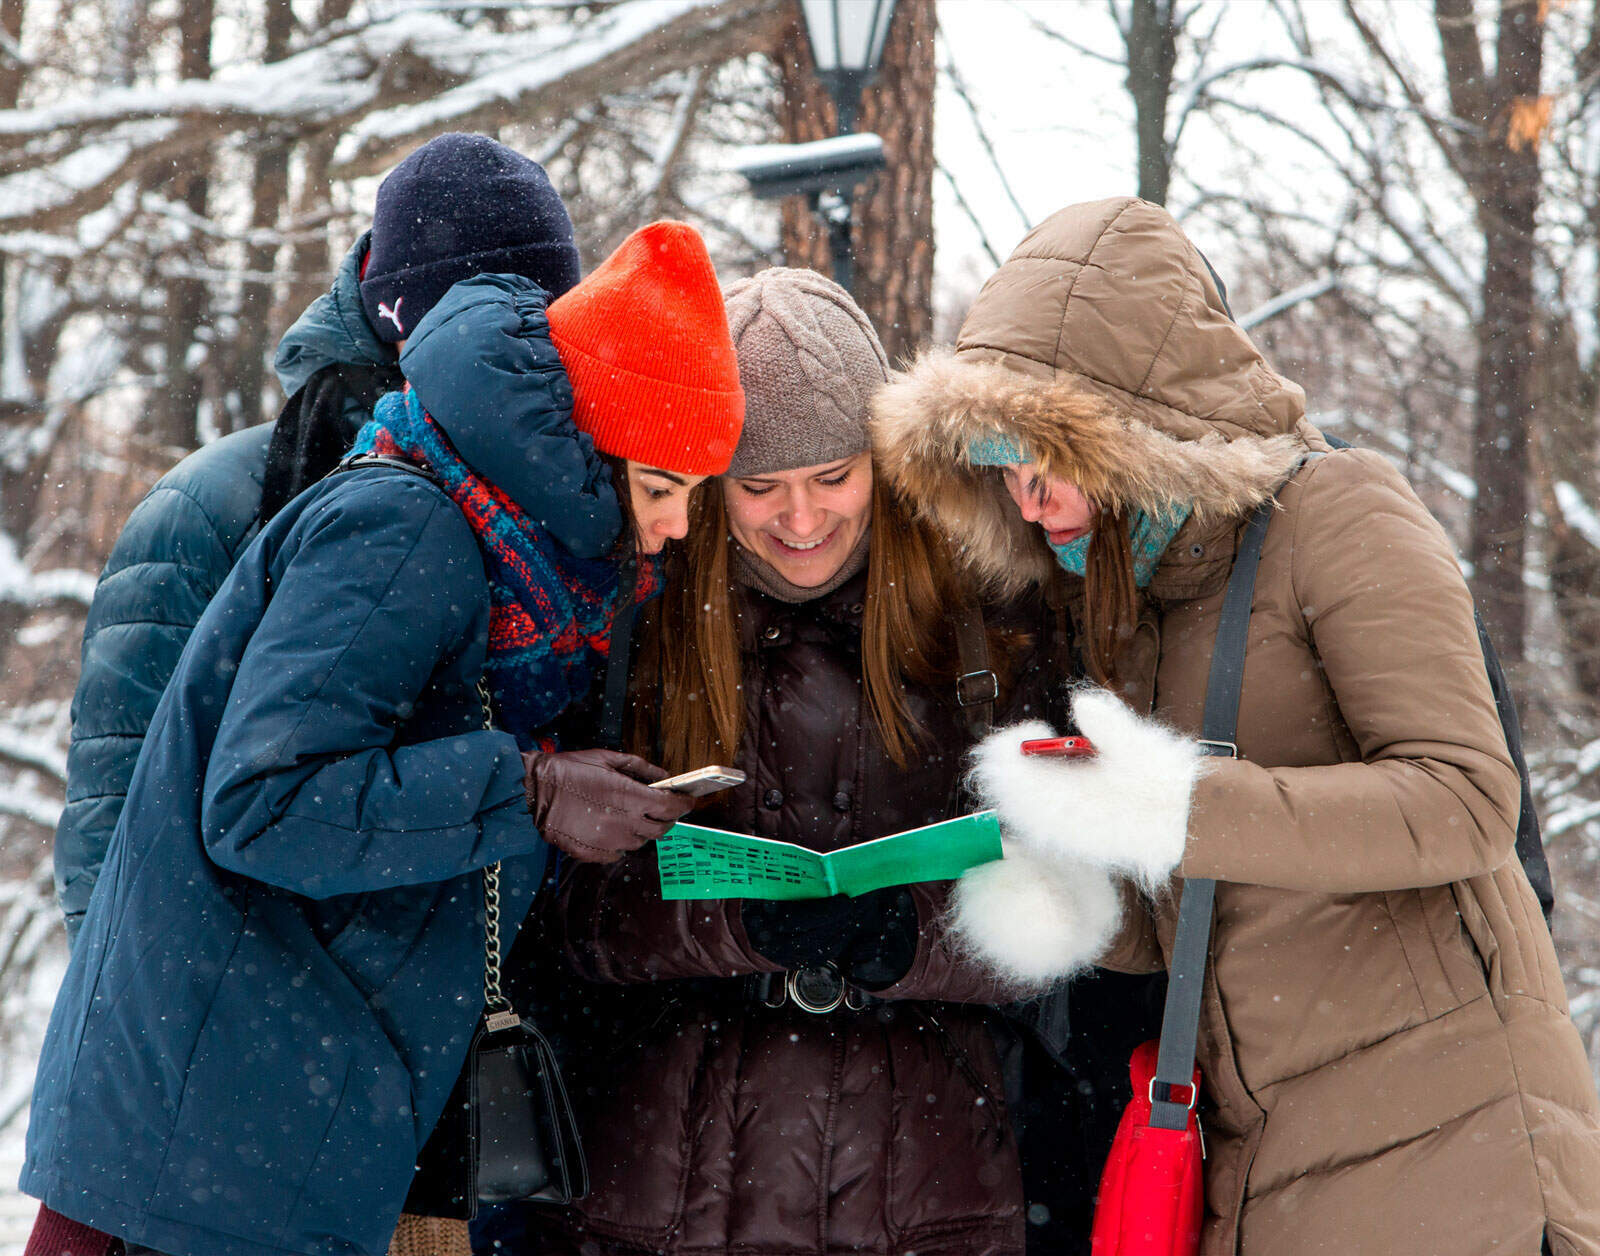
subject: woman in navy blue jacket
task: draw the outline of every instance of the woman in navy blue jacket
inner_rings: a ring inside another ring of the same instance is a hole
[[[483,1004],[482,868],[501,860],[502,946],[508,948],[545,871],[546,839],[580,857],[610,857],[663,831],[682,804],[642,786],[653,770],[631,757],[557,750],[547,724],[584,693],[605,652],[622,552],[657,549],[696,474],[686,466],[625,464],[637,536],[625,538],[609,467],[572,421],[573,393],[548,333],[543,290],[519,276],[481,276],[455,287],[412,332],[400,361],[430,388],[387,397],[363,443],[424,466],[429,476],[381,464],[333,474],[285,507],[244,554],[199,623],[159,706],[52,1018],[37,1077],[22,1188],[74,1221],[170,1256],[368,1255],[386,1250],[421,1147],[446,1103]],[[629,423],[655,423],[646,388],[652,375],[680,389],[682,370],[631,362],[639,394],[599,445],[625,448]],[[736,386],[709,409],[736,440],[743,407]],[[560,805],[575,773],[588,788],[603,775],[600,806]],[[682,292],[661,284],[659,316],[675,314]],[[479,680],[487,680],[497,727],[485,728]],[[702,244],[674,238],[703,261],[704,282],[717,290]],[[649,292],[649,270],[630,276],[629,301]]]

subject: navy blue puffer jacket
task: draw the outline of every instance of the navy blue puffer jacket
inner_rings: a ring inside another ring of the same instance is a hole
[[[124,802],[131,775],[156,705],[196,622],[255,532],[272,425],[266,423],[228,435],[191,454],[158,481],[131,514],[100,577],[85,625],[79,683],[72,703],[65,806],[55,834],[54,857],[58,900],[71,942],[75,938]],[[376,337],[366,319],[357,285],[369,238],[368,232],[347,252],[330,290],[308,307],[279,343],[275,366],[285,396],[294,396],[317,371],[329,366],[392,367],[394,351]],[[353,397],[346,403],[346,423],[351,439],[369,415]]]
[[[482,1004],[482,867],[503,859],[503,944],[508,948],[543,873],[546,850],[525,808],[522,758],[510,733],[484,729],[476,687],[485,659],[490,599],[479,545],[458,507],[427,480],[406,471],[379,467],[334,474],[293,500],[245,551],[200,619],[156,711],[54,1012],[38,1071],[21,1187],[69,1217],[173,1256],[375,1256],[385,1250],[422,1145],[445,1105]],[[572,539],[603,547],[616,539],[616,506],[604,466],[570,423],[570,389],[551,363],[542,292],[528,281],[492,276],[459,285],[430,315],[448,335],[417,334],[407,353],[448,355],[456,391],[429,404],[454,445],[524,458],[537,448],[568,474],[543,483],[519,465],[517,502],[537,518],[558,519],[570,503]],[[502,408],[485,404],[488,390],[517,400]]]

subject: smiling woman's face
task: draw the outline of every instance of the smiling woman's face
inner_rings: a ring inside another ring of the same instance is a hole
[[[787,582],[806,589],[823,585],[839,571],[870,522],[873,478],[870,453],[865,452],[842,460],[760,476],[724,480],[723,485],[731,531],[739,544],[771,565]]]
[[[1052,546],[1067,544],[1091,530],[1096,511],[1092,502],[1068,480],[1043,476],[1034,464],[1023,462],[1005,465],[1002,469],[1003,482],[1025,521],[1038,524]]]

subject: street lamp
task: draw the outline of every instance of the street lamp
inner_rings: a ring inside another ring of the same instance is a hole
[[[878,69],[895,7],[895,0],[799,0],[817,75],[835,102],[838,136],[855,131],[861,93]],[[853,290],[853,260],[851,246],[854,185],[817,193],[812,204],[827,226],[833,277],[848,292]]]
[[[885,166],[881,137],[874,134],[854,134],[861,91],[878,69],[896,0],[800,0],[817,74],[836,104],[838,132],[834,138],[803,144],[771,144],[746,149],[735,155],[732,168],[745,176],[757,197],[775,199],[804,193],[827,227],[834,280],[850,292],[854,283],[851,250],[852,200],[855,188]]]
[[[855,130],[861,92],[874,75],[880,62],[894,10],[896,0],[799,0],[817,74],[836,104],[839,135]]]

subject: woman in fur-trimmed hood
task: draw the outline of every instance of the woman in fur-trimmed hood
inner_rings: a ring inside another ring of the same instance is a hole
[[[1600,1254],[1600,1102],[1566,1003],[1551,939],[1513,849],[1519,790],[1489,687],[1467,590],[1446,535],[1383,457],[1331,447],[1305,418],[1302,390],[1275,373],[1232,320],[1207,264],[1163,209],[1121,198],[1063,209],[1034,231],[981,291],[954,349],[926,356],[878,396],[874,435],[880,462],[902,492],[960,543],[974,572],[1004,590],[1042,584],[1072,606],[1087,663],[1105,687],[1079,693],[1074,720],[1101,752],[1088,762],[1023,760],[1015,743],[1047,732],[1037,723],[999,731],[978,750],[975,777],[1009,830],[1008,859],[967,875],[958,894],[955,923],[972,948],[1002,972],[1043,984],[1089,961],[1126,969],[1160,966],[1170,953],[1177,911],[1174,876],[1219,880],[1198,1054],[1205,1081],[1207,1256],[1371,1252]],[[1244,521],[1276,491],[1281,506],[1266,536],[1252,608],[1235,759],[1200,758],[1196,742],[1220,604]],[[1112,896],[1111,876],[1138,885],[1115,938],[1088,902]]]

